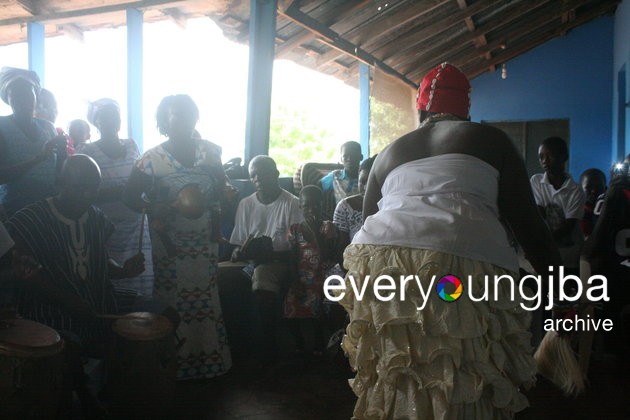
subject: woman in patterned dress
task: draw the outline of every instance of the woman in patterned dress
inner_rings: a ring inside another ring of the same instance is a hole
[[[173,95],[163,99],[157,110],[157,125],[160,133],[168,137],[167,141],[144,153],[136,163],[126,188],[125,201],[130,207],[139,210],[145,207],[148,213],[153,250],[155,280],[154,297],[176,308],[181,320],[176,332],[180,345],[178,353],[178,379],[211,378],[225,373],[231,366],[231,356],[227,342],[217,285],[218,249],[218,213],[219,192],[223,189],[225,177],[221,163],[221,148],[208,141],[196,138],[193,134],[199,115],[198,108],[188,95]]]
[[[117,261],[124,261],[141,251],[145,257],[145,271],[140,275],[132,279],[116,280],[112,281],[115,287],[131,289],[143,296],[151,296],[153,291],[153,272],[151,252],[151,244],[148,234],[148,230],[143,228],[144,217],[125,206],[121,199],[124,187],[132,171],[133,166],[139,155],[138,147],[132,139],[120,139],[118,134],[121,124],[120,108],[117,102],[107,97],[90,103],[88,111],[88,121],[99,129],[101,137],[98,141],[83,146],[81,153],[91,156],[97,163],[101,169],[102,181],[97,200],[97,204],[116,228],[108,241],[107,246],[109,257]],[[144,236],[140,243],[140,235]],[[142,248],[138,249],[141,242]]]
[[[336,231],[330,221],[322,222],[322,211],[323,193],[319,187],[309,184],[300,191],[300,207],[303,211],[304,221],[291,226],[289,238],[295,257],[297,274],[287,293],[284,303],[284,317],[288,319],[288,324],[296,345],[296,352],[303,353],[305,344],[303,334],[306,324],[310,324],[314,332],[313,355],[322,355],[325,345],[321,320],[322,312],[323,288],[326,273],[333,263],[334,259],[334,242],[336,238]]]

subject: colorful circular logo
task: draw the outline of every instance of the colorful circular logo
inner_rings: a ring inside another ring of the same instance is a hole
[[[437,284],[437,293],[441,299],[447,302],[451,302],[455,301],[460,298],[463,292],[463,284],[456,276],[452,275],[446,275],[439,280]]]

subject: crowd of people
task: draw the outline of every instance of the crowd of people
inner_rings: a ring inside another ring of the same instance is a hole
[[[578,274],[581,256],[592,262],[594,271],[609,275],[618,296],[628,296],[623,285],[613,279],[628,277],[627,231],[630,226],[629,156],[612,174],[608,191],[604,172],[594,167],[585,171],[577,184],[565,170],[569,152],[566,142],[558,137],[542,139],[538,153],[543,172],[528,178],[523,160],[503,131],[469,121],[469,83],[464,73],[444,62],[424,77],[418,94],[419,128],[389,144],[379,155],[364,160],[359,142],[344,142],[340,150],[342,169],[332,171],[315,185],[301,185],[295,195],[280,187],[278,170],[271,156],[257,156],[248,163],[247,172],[256,192],[240,199],[224,170],[220,146],[202,138],[195,129],[200,111],[187,94],[164,97],[157,110],[157,129],[167,140],[142,154],[133,139],[120,139],[121,114],[117,101],[106,97],[90,103],[86,120],[72,120],[67,132],[54,126],[58,109],[53,94],[42,88],[35,72],[8,67],[0,71],[0,98],[12,107],[12,115],[0,117],[0,251],[3,255],[0,294],[1,316],[20,316],[54,327],[66,340],[74,387],[87,408],[97,407],[86,388],[80,356],[103,357],[112,333],[107,316],[149,307],[164,314],[175,325],[178,380],[214,378],[230,370],[233,355],[253,347],[261,364],[275,364],[279,353],[277,338],[279,322],[284,319],[294,341],[295,354],[321,357],[327,345],[325,314],[343,306],[350,318],[342,345],[356,374],[351,386],[358,397],[355,418],[509,418],[528,405],[522,389],[535,383],[536,371],[529,331],[531,317],[503,287],[496,290],[498,301],[473,302],[463,295],[455,306],[433,294],[420,311],[421,290],[408,287],[406,300],[377,300],[371,287],[378,275],[472,276],[473,295],[483,295],[483,276],[520,273],[518,254],[524,255],[537,273],[546,273],[549,266],[563,266]],[[338,304],[324,297],[324,282],[331,274],[352,275],[363,295],[347,290]],[[226,207],[236,206],[232,232],[226,238],[220,224]],[[619,317],[626,302],[619,298],[605,308],[610,317]],[[611,345],[621,354],[628,339],[621,331]],[[232,247],[231,258],[220,262],[219,245]],[[323,208],[326,194],[334,194],[334,213]],[[99,139],[91,142],[90,124],[98,130]]]

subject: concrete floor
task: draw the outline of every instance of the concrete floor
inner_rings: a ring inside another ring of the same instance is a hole
[[[178,384],[175,414],[167,417],[174,419],[259,420],[347,420],[351,418],[355,398],[346,380],[353,375],[340,359],[305,360],[286,356],[278,365],[272,368],[259,368],[247,360],[236,363],[234,368],[222,378],[200,382],[187,382]],[[630,419],[630,385],[627,375],[622,375],[609,360],[594,363],[590,378],[590,386],[585,394],[577,398],[566,398],[548,382],[544,378],[540,378],[536,387],[527,393],[531,407],[517,415],[516,420],[570,419],[575,420],[603,420]]]
[[[346,381],[351,375],[348,368],[328,359],[310,360],[294,357],[286,357],[274,367],[260,368],[246,361],[236,364],[228,374],[219,379],[201,382],[180,383],[177,398],[175,419],[258,420],[285,420],[308,419],[346,420],[351,418],[355,398]]]

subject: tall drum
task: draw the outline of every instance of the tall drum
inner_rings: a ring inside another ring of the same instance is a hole
[[[112,413],[118,418],[168,418],[174,401],[177,365],[173,327],[170,321],[164,316],[143,312],[136,312],[117,320],[113,324],[115,339],[109,355],[107,389],[112,401]]]
[[[49,419],[57,417],[65,388],[63,378],[64,366],[62,354],[63,342],[55,330],[42,324],[24,319],[10,319],[0,321],[0,419]]]

